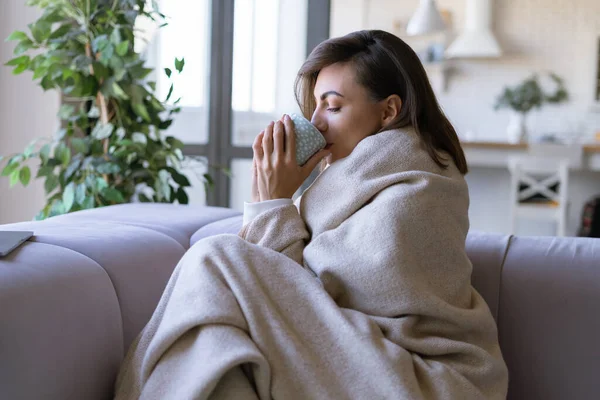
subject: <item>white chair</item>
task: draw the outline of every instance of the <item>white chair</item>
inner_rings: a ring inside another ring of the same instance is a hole
[[[582,147],[575,145],[539,144],[531,143],[527,155],[511,157],[509,161],[509,168],[511,175],[510,202],[511,216],[510,223],[511,233],[516,234],[517,223],[520,218],[555,222],[557,236],[565,236],[566,232],[568,209],[568,192],[569,170],[580,168],[582,161]]]

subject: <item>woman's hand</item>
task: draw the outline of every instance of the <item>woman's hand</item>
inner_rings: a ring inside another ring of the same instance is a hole
[[[253,145],[252,190],[252,201],[256,202],[284,198],[291,198],[321,160],[329,154],[327,150],[322,150],[313,155],[304,166],[298,166],[296,159],[296,140],[293,121],[285,114],[282,120],[270,123],[256,138]]]

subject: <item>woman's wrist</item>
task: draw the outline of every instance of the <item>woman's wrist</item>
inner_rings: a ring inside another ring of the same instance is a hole
[[[292,199],[283,198],[285,199],[277,199],[267,200],[256,202],[245,202],[244,204],[243,225],[245,225],[251,221],[260,214],[270,209],[275,208],[281,206],[294,204],[293,203]]]

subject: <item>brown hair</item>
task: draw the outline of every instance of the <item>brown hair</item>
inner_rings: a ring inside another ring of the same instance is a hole
[[[437,151],[445,151],[450,155],[461,173],[466,174],[468,169],[465,157],[455,130],[439,106],[424,69],[416,53],[401,39],[387,32],[378,30],[364,30],[351,33],[345,36],[324,41],[313,50],[298,72],[295,84],[296,99],[305,117],[310,120],[316,108],[313,92],[319,72],[325,67],[340,62],[351,62],[356,70],[358,83],[368,89],[374,101],[380,101],[395,93],[402,99],[402,106],[398,118],[384,129],[391,129],[412,126],[423,141],[427,151],[435,162],[442,168],[449,166]]]

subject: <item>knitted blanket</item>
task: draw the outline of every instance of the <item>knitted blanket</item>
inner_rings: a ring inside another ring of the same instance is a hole
[[[221,235],[204,239],[191,248],[177,266],[151,319],[129,350],[116,383],[116,399],[446,399],[506,399],[508,374],[499,348],[495,323],[485,301],[470,285],[471,265],[464,248],[468,226],[468,190],[464,178],[450,160],[448,169],[442,169],[428,156],[414,130],[388,130],[362,140],[351,155],[330,165],[303,194],[297,205],[281,206],[264,212],[244,227],[239,235]]]

